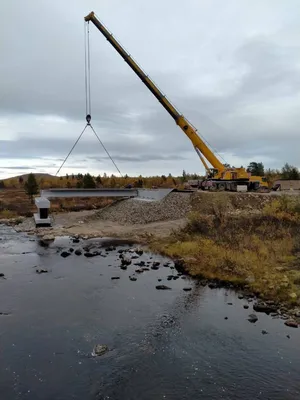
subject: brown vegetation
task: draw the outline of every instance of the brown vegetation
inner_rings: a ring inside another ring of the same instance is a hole
[[[266,204],[261,212],[250,214],[244,212],[240,214],[232,214],[229,196],[220,196],[212,202],[210,212],[205,214],[193,211],[190,215],[188,224],[180,232],[175,232],[166,240],[152,243],[153,248],[160,251],[169,256],[185,260],[187,270],[191,275],[230,282],[247,287],[265,299],[277,299],[291,305],[300,305],[300,201],[296,198],[283,196]]]
[[[5,189],[0,191],[0,219],[5,219],[14,218],[18,216],[31,217],[36,210],[35,204],[32,204],[26,193],[23,189]],[[64,199],[52,199],[50,212],[54,213],[56,212],[89,210],[102,208],[112,203],[114,200],[107,198],[68,198]]]

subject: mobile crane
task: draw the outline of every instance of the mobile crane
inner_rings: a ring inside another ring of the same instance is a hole
[[[212,151],[200,137],[197,133],[197,130],[175,107],[158,88],[154,83],[129,54],[125,50],[108,29],[99,21],[94,12],[90,12],[85,18],[86,23],[92,22],[115,49],[157,99],[186,135],[191,141],[206,170],[206,178],[198,183],[200,189],[237,191],[238,185],[246,186],[248,191],[260,190],[268,187],[266,178],[258,176],[251,176],[244,167],[238,168],[232,167],[222,164]],[[211,167],[206,164],[209,163]]]

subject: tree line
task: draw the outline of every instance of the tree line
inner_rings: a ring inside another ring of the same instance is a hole
[[[78,188],[89,189],[105,187],[111,187],[115,188],[122,187],[144,187],[148,188],[155,187],[177,187],[185,183],[190,180],[195,180],[205,178],[195,173],[189,173],[183,170],[182,175],[174,177],[171,173],[167,175],[144,177],[130,177],[126,175],[123,177],[118,177],[113,175],[109,176],[105,173],[101,176],[93,176],[89,173],[85,174],[80,173],[58,177],[37,178],[34,173],[30,173],[25,181],[22,176],[0,181],[0,189],[9,188],[23,188],[32,202],[35,195],[38,195],[40,189],[45,189],[53,187],[70,188]],[[247,170],[251,175],[258,176],[265,176],[270,184],[273,184],[277,179],[300,180],[300,172],[298,168],[286,162],[281,169],[265,169],[263,162],[253,162],[248,165]]]
[[[265,169],[263,163],[261,162],[251,162],[248,167],[246,171],[251,172],[252,175],[259,176],[265,176],[267,177],[269,181],[274,180],[280,179],[295,180],[299,180],[300,178],[300,172],[298,168],[294,166],[287,163],[285,163],[281,170],[275,169]]]

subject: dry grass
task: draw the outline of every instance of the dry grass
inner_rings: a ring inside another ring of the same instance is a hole
[[[19,215],[13,211],[6,209],[4,209],[0,211],[0,219],[8,219],[15,218]]]
[[[152,245],[154,249],[158,250],[171,257],[184,259],[187,271],[192,275],[212,279],[218,279],[247,286],[263,298],[276,299],[291,305],[300,304],[300,204],[298,199],[282,197],[265,206],[261,213],[232,215],[225,198],[217,201],[213,206],[213,212],[209,215],[203,215],[194,212],[190,215],[188,224],[184,229],[176,233],[163,242],[154,242]]]
[[[23,189],[6,189],[1,191],[0,192],[0,216],[5,219],[12,218],[19,216],[32,217],[34,212],[36,212],[36,205],[31,203]],[[67,198],[65,199],[52,199],[50,212],[65,212],[86,210],[99,209],[111,204],[113,200],[108,198]]]

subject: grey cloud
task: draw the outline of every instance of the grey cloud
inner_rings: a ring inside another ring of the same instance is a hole
[[[139,156],[123,156],[117,154],[113,157],[115,161],[138,162],[166,161],[181,160],[185,160],[188,158],[175,154],[169,155],[163,156],[165,155],[149,154],[143,154]],[[104,160],[105,161],[109,160],[109,157],[89,157],[90,160],[100,161]]]
[[[6,167],[2,166],[2,168],[1,166],[2,170],[30,170],[33,168],[29,167],[23,166],[18,166]]]
[[[298,151],[300,115],[298,111],[300,104],[300,74],[299,70],[300,50],[297,41],[300,32],[297,21],[282,13],[286,5],[267,0],[258,14],[249,3],[230,2],[222,26],[215,21],[215,6],[224,6],[221,0],[207,6],[191,0],[187,0],[184,12],[175,6],[177,0],[165,0],[163,7],[158,0],[142,6],[150,12],[159,9],[149,24],[137,0],[125,5],[124,1],[116,0],[113,5],[105,0],[100,15],[109,26],[183,114],[195,125],[211,147],[226,158],[234,156],[244,160],[244,164],[263,155],[271,166],[279,167],[287,160],[300,166]],[[16,12],[13,1],[0,4],[4,14],[8,16],[0,26],[0,35],[6,39],[1,43],[1,51],[7,56],[0,64],[0,114],[17,120],[22,114],[29,116],[25,126],[17,126],[13,141],[0,140],[0,154],[3,159],[41,159],[52,158],[52,163],[61,162],[80,132],[69,132],[68,123],[85,122],[84,76],[83,16],[93,8],[99,9],[99,2],[91,0],[87,6],[76,0],[65,0],[64,5],[30,0],[28,4],[21,4]],[[171,168],[196,170],[201,165],[189,140],[153,96],[96,29],[91,26],[92,86],[92,123],[105,145],[116,160],[126,165],[147,161],[149,173],[166,161]],[[104,165],[108,160],[103,150],[94,139],[83,137],[69,160],[79,168],[81,162],[98,161]],[[66,118],[67,123],[61,125],[53,135],[43,138],[40,131],[34,131],[30,125],[37,115],[43,116],[52,115]],[[182,11],[190,22],[184,31],[177,31],[182,18]],[[9,16],[13,16],[19,31],[15,32],[11,25]],[[279,19],[280,25],[268,18],[270,12]],[[47,21],[37,18],[37,14],[47,15]],[[296,14],[298,2],[291,0]],[[171,17],[170,24],[166,22],[166,15]],[[234,16],[239,12],[239,22]],[[164,34],[168,24],[168,35]]]

